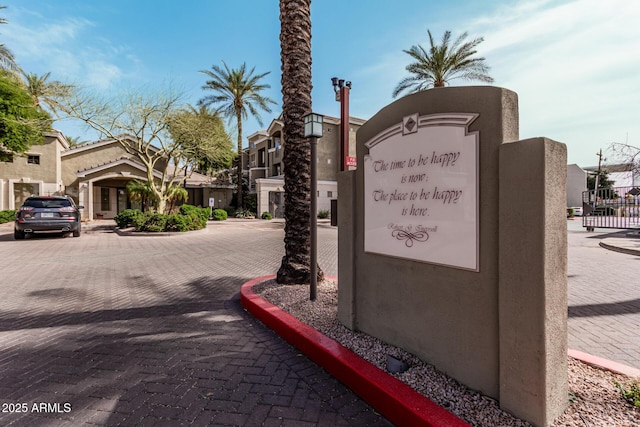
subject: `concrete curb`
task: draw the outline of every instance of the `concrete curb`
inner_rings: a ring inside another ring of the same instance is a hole
[[[613,361],[595,356],[576,350],[568,349],[568,355],[573,358],[581,361],[587,364],[606,370],[616,373],[628,376],[632,378],[640,379],[640,369],[632,367]]]
[[[435,403],[418,393],[410,387],[361,358],[353,352],[265,300],[251,291],[253,286],[263,281],[275,278],[275,274],[257,278],[243,284],[241,290],[241,303],[246,310],[297,348],[352,390],[379,412],[396,425],[426,426],[435,427],[469,427],[470,425]]]
[[[629,255],[640,256],[640,250],[635,249],[624,246],[618,243],[614,244],[610,241],[606,242],[611,239],[605,239],[601,243],[600,241],[599,246],[608,250],[627,254]]]

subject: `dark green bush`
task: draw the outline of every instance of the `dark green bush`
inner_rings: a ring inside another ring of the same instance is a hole
[[[186,204],[180,205],[180,214],[187,215],[194,215],[204,221],[203,227],[206,226],[206,222],[209,217],[210,211],[208,207],[202,208]]]
[[[228,215],[226,211],[222,209],[214,209],[212,212],[212,219],[215,221],[223,221],[227,219]]]
[[[149,212],[145,212],[135,216],[132,219],[132,226],[138,231],[143,231],[145,227],[145,224],[148,218],[148,217],[151,213]]]
[[[0,223],[5,223],[9,222],[14,221],[15,217],[15,210],[4,210],[0,211]]]
[[[184,215],[178,214],[170,214],[172,215],[167,215],[165,227],[165,231],[170,231],[183,232],[190,231],[192,228],[194,223],[191,216]]]
[[[142,215],[141,211],[137,209],[126,209],[117,214],[114,218],[116,223],[119,228],[124,228],[135,225],[135,217]]]
[[[168,215],[157,213],[144,213],[145,220],[141,230],[140,228],[139,231],[156,232],[160,232],[165,231],[165,227],[167,222]]]
[[[327,210],[319,210],[317,216],[318,218],[323,219],[329,218],[329,211]]]
[[[233,207],[225,207],[224,209],[227,213],[228,217],[235,217],[236,213],[236,209]]]
[[[257,212],[258,209],[257,204],[257,194],[249,194],[244,197],[244,211]]]
[[[271,214],[270,213],[265,211],[265,212],[262,213],[261,218],[265,220],[271,220],[273,218]]]
[[[200,208],[188,205],[181,205],[179,213],[169,215],[149,212],[143,213],[138,210],[125,210],[116,216],[116,221],[119,227],[124,228],[119,224],[124,224],[133,225],[137,231],[152,232],[162,232],[166,231],[173,232],[183,232],[202,229],[206,227],[209,213],[209,208]]]

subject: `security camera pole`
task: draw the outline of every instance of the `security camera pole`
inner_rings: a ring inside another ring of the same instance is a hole
[[[348,170],[347,161],[347,157],[349,154],[349,96],[352,83],[336,77],[332,77],[332,82],[336,96],[336,101],[340,102],[340,171]]]

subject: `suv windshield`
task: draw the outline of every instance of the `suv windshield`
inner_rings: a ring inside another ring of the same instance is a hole
[[[28,207],[39,208],[51,208],[72,207],[71,201],[63,199],[40,199],[30,198],[25,201],[24,206]]]

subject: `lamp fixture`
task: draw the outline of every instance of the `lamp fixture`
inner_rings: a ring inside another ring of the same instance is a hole
[[[304,118],[304,137],[314,137],[319,138],[323,136],[323,115],[312,113],[308,113]]]

